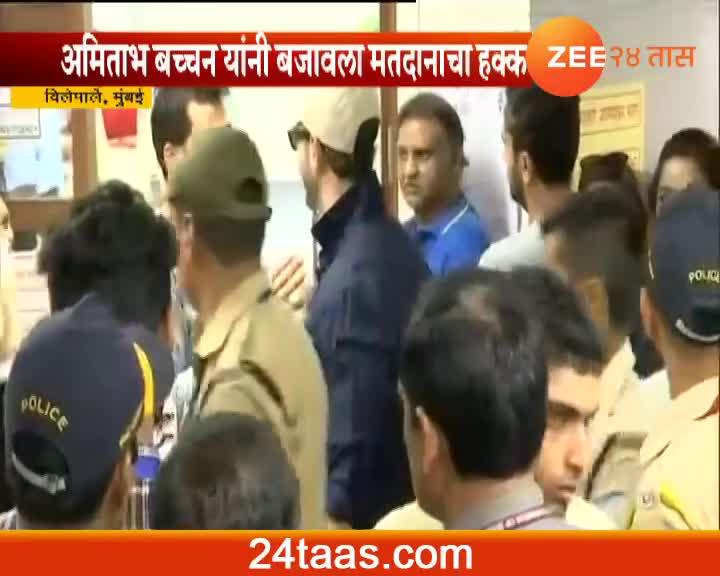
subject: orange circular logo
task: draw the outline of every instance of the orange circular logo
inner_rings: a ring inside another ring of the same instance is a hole
[[[546,92],[563,97],[578,95],[592,87],[601,77],[607,57],[601,36],[590,24],[577,17],[558,17],[543,23],[533,32],[529,41],[526,55],[529,74],[535,83]]]

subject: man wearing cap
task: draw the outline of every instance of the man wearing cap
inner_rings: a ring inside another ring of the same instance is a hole
[[[384,514],[413,498],[403,440],[401,410],[397,394],[399,356],[406,326],[421,284],[430,275],[421,255],[399,223],[388,216],[384,208],[382,190],[372,166],[379,123],[379,101],[376,88],[320,89],[310,98],[301,120],[289,132],[291,146],[296,150],[308,206],[317,214],[312,233],[321,248],[316,274],[317,285],[308,309],[307,326],[322,361],[329,397],[328,464],[329,471],[327,505],[332,527],[371,528]]]
[[[134,476],[132,467],[137,454],[137,432],[143,417],[153,413],[156,386],[170,389],[173,367],[170,350],[155,336],[140,325],[121,325],[95,295],[89,295],[72,307],[55,314],[37,324],[22,344],[14,362],[7,385],[4,415],[6,426],[5,453],[8,464],[8,477],[16,509],[0,517],[2,529],[120,529],[126,527],[126,508]]]
[[[272,295],[267,276],[259,263],[266,223],[270,216],[264,167],[255,145],[245,133],[228,127],[207,129],[194,137],[192,151],[178,166],[170,178],[168,200],[178,239],[178,280],[198,314],[195,343],[197,384],[192,398],[191,415],[203,416],[222,411],[246,413],[270,422],[286,449],[300,481],[303,529],[314,529],[326,527],[324,500],[326,471],[327,393],[319,360],[309,337],[286,306]]]
[[[649,432],[639,454],[643,470],[636,494],[630,527],[637,530],[698,529],[720,530],[719,493],[720,448],[719,444],[720,424],[718,416],[720,336],[720,190],[697,184],[667,202],[657,219],[649,261],[649,281],[641,300],[644,323],[665,361],[669,377],[672,402]]]
[[[115,317],[121,322],[142,324],[149,330],[160,335],[169,347],[172,343],[171,330],[171,285],[170,272],[176,264],[176,244],[174,229],[163,217],[156,215],[140,193],[121,181],[113,180],[100,184],[92,193],[73,203],[70,219],[44,243],[39,258],[39,270],[46,274],[51,312],[55,312],[71,306],[92,292],[111,309]],[[169,451],[176,434],[177,422],[162,415],[163,408],[171,405],[170,388],[155,391],[156,409],[149,419],[143,422],[138,435],[140,455],[136,466],[137,478],[128,512],[130,528],[146,529],[150,527],[149,504],[152,483],[161,458]]]

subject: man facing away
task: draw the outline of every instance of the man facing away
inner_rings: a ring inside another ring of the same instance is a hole
[[[302,502],[302,528],[315,529],[326,526],[324,501],[326,470],[327,393],[319,361],[310,339],[289,309],[272,295],[267,276],[260,263],[266,222],[270,216],[264,167],[256,147],[245,133],[228,127],[208,129],[194,137],[193,150],[177,167],[170,179],[168,200],[178,239],[178,281],[198,315],[195,344],[197,384],[191,405],[191,416],[205,416],[219,411],[245,413],[269,422],[281,440],[299,477]]]
[[[462,191],[462,178],[466,161],[463,148],[465,138],[461,122],[454,108],[440,96],[426,91],[414,97],[401,107],[398,118],[397,150],[399,183],[405,200],[414,212],[414,217],[405,224],[405,228],[424,254],[426,261],[434,276],[441,276],[454,269],[474,266],[490,243],[486,222],[482,221]]]
[[[173,228],[163,217],[156,215],[140,193],[121,181],[113,180],[100,185],[89,195],[73,203],[70,219],[44,243],[39,260],[39,270],[46,274],[51,311],[55,313],[75,304],[91,292],[108,307],[118,321],[129,324],[140,324],[160,336],[167,347],[171,349],[171,285],[170,272],[176,264],[176,244]],[[141,454],[136,467],[137,479],[129,512],[132,528],[146,529],[150,527],[148,502],[152,484],[160,458],[164,456],[176,434],[176,422],[167,422],[162,414],[171,389],[155,387],[155,409],[142,424],[138,433]],[[171,385],[175,366],[168,366],[169,376],[161,379]]]
[[[618,526],[627,526],[628,499],[632,497],[640,474],[639,450],[651,423],[667,399],[642,387],[634,370],[635,358],[628,339],[639,315],[642,263],[645,252],[645,217],[619,183],[600,183],[573,197],[557,212],[542,223],[549,265],[571,284],[584,303],[606,345],[608,363],[604,370],[599,409],[592,421],[590,430],[593,446],[589,472],[580,487],[579,495],[600,507],[611,516]]]
[[[480,267],[509,269],[517,265],[542,265],[545,259],[540,222],[559,208],[571,195],[570,183],[579,148],[580,132],[580,120],[579,97],[555,97],[534,85],[528,88],[507,88],[505,94],[503,139],[511,196],[527,212],[532,223],[526,228],[491,245],[479,261]]]
[[[270,425],[247,415],[231,413],[219,413],[191,421],[175,448],[160,470],[153,501],[153,529],[180,530],[293,530],[298,528],[300,521],[300,507],[298,481],[280,441]]]
[[[391,509],[413,499],[402,435],[402,418],[397,393],[398,364],[404,332],[421,283],[430,275],[421,255],[399,223],[386,214],[380,182],[372,168],[375,141],[379,126],[379,100],[376,88],[319,89],[313,93],[300,121],[289,132],[291,146],[296,150],[308,204],[318,217],[311,231],[320,248],[316,290],[310,303],[306,323],[322,363],[329,394],[328,468],[329,472],[327,506],[332,525],[366,530]]]
[[[650,278],[642,297],[642,306],[646,329],[658,347],[667,366],[672,401],[650,430],[640,452],[642,473],[632,508],[631,529],[646,530],[682,529],[701,530],[720,530],[719,482],[720,424],[718,419],[720,356],[720,190],[703,185],[695,185],[668,200],[658,216],[648,265]]]
[[[442,522],[445,529],[572,529],[564,520],[562,506],[544,506],[542,491],[533,478],[533,464],[539,455],[546,425],[547,370],[540,329],[532,320],[521,290],[516,290],[502,272],[475,269],[465,276],[449,277],[428,287],[410,325],[401,371],[401,393],[404,409],[404,430],[415,492],[421,509]]]
[[[547,423],[539,456],[534,464],[534,477],[543,492],[545,502],[564,506],[566,522],[584,529],[614,529],[614,524],[600,510],[575,495],[577,486],[584,475],[589,464],[590,446],[587,424],[597,409],[600,395],[600,376],[604,362],[604,349],[598,334],[577,298],[561,279],[547,269],[519,267],[509,273],[508,281],[516,288],[522,291],[533,312],[533,321],[539,324],[548,367]],[[442,524],[423,512],[415,502],[391,513],[377,525],[377,529],[399,530],[408,529],[438,529]],[[476,279],[481,288],[484,276]]]
[[[183,88],[158,88],[154,95],[151,116],[151,132],[156,158],[166,184],[174,173],[178,163],[189,154],[191,136],[209,128],[225,126],[228,122],[223,99],[228,89],[214,88]],[[190,313],[186,308],[186,303],[182,294],[174,294],[175,299],[173,312],[177,326],[176,344],[174,355],[178,374],[190,366],[192,361],[192,342]],[[180,401],[180,409],[181,415],[183,407]]]
[[[128,499],[134,478],[133,465],[137,456],[137,434],[142,420],[153,413],[156,386],[168,389],[172,381],[155,383],[155,374],[171,374],[172,360],[170,352],[155,335],[138,325],[121,324],[99,298],[91,294],[73,306],[39,322],[26,338],[17,354],[7,385],[4,417],[6,428],[5,449],[9,483],[16,509],[0,517],[0,527],[6,529],[126,529]]]

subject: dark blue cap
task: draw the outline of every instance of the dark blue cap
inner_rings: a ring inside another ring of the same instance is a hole
[[[664,204],[656,222],[649,261],[650,291],[653,301],[677,334],[697,344],[712,344],[720,342],[720,190],[697,184],[675,195],[668,203]]]
[[[64,494],[71,498],[79,497],[87,489],[95,489],[112,472],[122,452],[134,438],[143,417],[152,414],[170,389],[174,376],[172,357],[169,348],[142,326],[121,324],[95,295],[89,295],[72,307],[57,313],[42,321],[30,332],[17,353],[6,387],[5,417],[6,433],[6,459],[26,482],[51,494]],[[18,456],[16,443],[21,436],[29,434],[53,446],[64,458],[68,474],[46,474]]]

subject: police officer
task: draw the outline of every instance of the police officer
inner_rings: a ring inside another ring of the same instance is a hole
[[[676,529],[720,529],[718,494],[720,461],[718,408],[720,337],[720,190],[698,185],[679,193],[665,204],[658,217],[649,262],[650,281],[642,296],[642,310],[646,329],[660,351],[667,365],[672,402],[650,431],[639,453],[643,470],[635,499],[631,528],[641,530]]]
[[[271,211],[267,204],[267,186],[263,164],[255,145],[245,133],[228,127],[207,129],[197,135],[191,152],[170,176],[168,200],[179,243],[178,280],[198,314],[197,336],[195,342],[197,385],[191,405],[191,414],[203,416],[220,411],[245,413],[270,422],[288,452],[300,482],[303,529],[326,527],[324,505],[327,393],[318,357],[309,338],[290,310],[272,296],[268,278],[260,263],[265,227]]]

